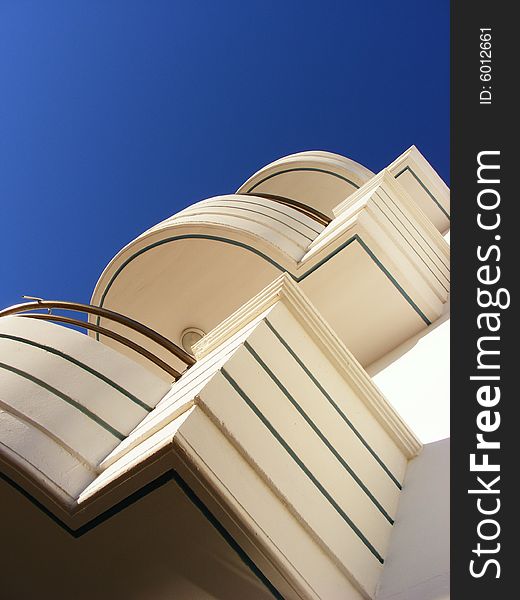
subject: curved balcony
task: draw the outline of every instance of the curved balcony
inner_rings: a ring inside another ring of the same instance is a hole
[[[0,438],[0,460],[3,472],[38,499],[48,498],[58,506],[72,506],[80,492],[97,477],[101,461],[121,443],[152,410],[185,369],[195,363],[194,358],[158,333],[127,317],[109,310],[77,303],[41,300],[17,305],[0,311]],[[116,344],[132,357],[126,356],[76,330],[70,326],[86,328]],[[104,319],[105,327],[54,312],[63,310],[86,313]],[[117,332],[107,324],[113,322],[121,332]],[[68,327],[59,326],[49,321],[61,323]]]
[[[330,220],[327,216],[304,204],[281,196],[262,194],[231,194],[211,198],[198,202],[190,206],[148,230],[144,235],[166,228],[187,224],[200,224],[213,225],[235,231],[253,238],[255,246],[259,251],[265,250],[267,254],[272,254],[274,248],[290,259],[297,261],[302,258],[309,245],[323,230]]]
[[[92,304],[122,312],[149,326],[181,346],[184,333],[191,328],[207,333],[284,271],[295,273],[310,244],[324,231],[331,219],[317,210],[286,198],[255,195],[233,194],[208,199],[192,205],[148,230],[127,246],[113,259],[100,277],[92,298]]]
[[[269,557],[271,574],[299,573],[310,557],[321,557],[311,587],[322,581],[325,567],[335,576],[319,593],[329,598],[329,589],[353,590],[351,582],[372,595],[384,563],[408,459],[417,454],[421,444],[374,386],[367,375],[287,273],[283,274],[205,337],[195,348],[197,362],[171,386],[138,364],[81,333],[49,323],[50,318],[71,326],[83,322],[57,314],[27,312],[33,310],[83,309],[95,316],[131,329],[190,365],[194,359],[154,332],[124,316],[98,307],[51,301],[30,302],[0,311],[0,383],[3,394],[0,415],[0,476],[31,498],[76,538],[104,523],[121,509],[173,479],[204,507],[222,532],[238,522],[240,546],[257,543],[258,555]],[[110,330],[87,323],[89,329],[115,342]],[[290,589],[311,589],[306,580],[297,579]],[[157,367],[162,365],[137,350],[139,356]],[[134,350],[126,339],[121,346]]]
[[[188,367],[195,363],[194,357],[160,334],[146,326],[126,316],[107,309],[75,302],[61,301],[47,301],[39,298],[39,300],[20,304],[9,307],[0,311],[0,317],[15,315],[27,318],[61,323],[72,326],[79,327],[95,332],[97,337],[104,336],[114,341],[137,354],[140,359],[146,359],[151,365],[145,362],[145,366],[152,366],[161,370],[175,381],[182,375],[171,363],[173,358]],[[115,323],[142,337],[140,343],[135,342],[127,335],[122,335],[113,330],[94,323],[52,313],[53,309],[86,313],[89,317],[96,316],[98,321],[102,318],[114,324]],[[142,338],[156,345],[170,355],[170,363],[163,360],[144,346]],[[47,313],[33,312],[43,310],[49,311]]]
[[[449,248],[440,233],[448,207],[441,185],[431,186],[435,195],[415,195],[416,174],[435,183],[435,176],[424,166],[374,174],[349,160],[329,153],[309,152],[282,158],[255,174],[240,193],[203,200],[149,229],[123,249],[104,270],[94,292],[91,306],[57,301],[29,302],[0,312],[0,471],[75,531],[155,481],[178,471],[203,492],[221,515],[254,541],[279,539],[280,554],[272,554],[284,565],[306,565],[307,553],[333,569],[339,583],[354,581],[372,595],[386,552],[407,461],[419,451],[419,441],[381,395],[360,365],[369,366],[441,316],[449,293]],[[86,311],[88,322],[51,311]],[[48,322],[87,328],[89,335]],[[236,519],[236,514],[248,515],[245,528]],[[316,582],[323,581],[321,566],[316,568]],[[423,209],[423,205],[439,220],[436,224]],[[274,512],[264,513],[268,501]]]
[[[331,218],[333,215],[332,209],[362,186],[373,177],[374,173],[362,165],[343,156],[329,152],[317,151],[307,151],[286,156],[275,161],[262,168],[249,178],[236,192],[240,194],[248,193],[277,195],[296,200],[325,214]]]
[[[92,297],[93,304],[123,312],[148,325],[179,345],[191,335],[202,336],[285,271],[297,282],[363,365],[369,365],[441,316],[449,291],[449,250],[436,225],[423,209],[439,210],[437,204],[448,206],[441,185],[432,184],[440,178],[413,148],[397,161],[401,171],[395,173],[385,170],[377,175],[347,158],[325,152],[304,152],[279,159],[257,172],[234,194],[207,199],[190,206],[148,230],[124,248],[111,262],[102,274]],[[423,178],[410,187],[401,168],[409,162],[409,171]],[[432,196],[424,197],[424,181],[430,186]]]

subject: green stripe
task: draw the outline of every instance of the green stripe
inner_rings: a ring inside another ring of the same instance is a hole
[[[334,499],[280,435],[258,408],[223,367],[220,372],[228,382],[246,403],[249,407],[278,442],[291,457],[305,474],[341,517],[350,527],[364,544],[380,563],[384,563],[384,560],[376,549]]]
[[[204,208],[220,208],[254,213],[275,221],[295,232],[299,235],[312,242],[314,238],[307,235],[301,231],[296,228],[273,216],[247,207],[239,206],[243,202],[234,201],[235,205],[233,206],[228,206],[216,204],[209,204],[204,206]],[[307,227],[303,222],[299,222],[303,227]],[[200,211],[207,214],[211,211]],[[193,214],[197,214],[197,210],[190,213]],[[316,233],[320,233],[313,230],[310,230]]]
[[[108,423],[88,409],[67,395],[40,379],[28,373],[10,365],[0,362],[0,367],[24,378],[41,387],[63,400],[70,405],[78,410],[86,416],[95,422],[115,437],[122,441],[127,437],[115,429]]]
[[[66,360],[88,372],[101,380],[115,389],[130,400],[148,412],[151,412],[154,408],[149,406],[124,388],[101,373],[73,357],[62,352],[52,347],[28,339],[13,335],[0,333],[0,338],[6,338],[38,348],[55,355]]]
[[[394,521],[377,499],[360,478],[324,435],[286,388],[247,341],[245,341],[244,346],[278,387],[323,443],[336,459],[349,474],[377,508],[389,523],[393,525]]]
[[[406,171],[409,171],[410,173],[438,207],[450,221],[450,216],[447,212],[437,200],[426,186],[413,170],[408,166],[404,167],[395,177],[396,179]]]
[[[357,234],[356,234],[343,243],[328,255],[321,260],[312,267],[305,273],[301,277],[296,277],[292,276],[295,281],[300,282],[310,275],[315,271],[334,257],[341,251],[348,246],[353,242],[357,240]]]
[[[390,222],[392,226],[405,241],[413,252],[426,267],[447,293],[450,291],[439,277],[439,275],[446,280],[447,279],[442,272],[432,260],[432,262],[437,271],[437,273],[433,270],[426,260],[421,256],[414,246],[410,243],[410,238],[412,239],[421,247],[419,242],[413,235],[406,225],[385,201],[382,196],[383,195],[378,194],[379,198],[387,209],[404,228],[408,235],[404,235],[399,230],[395,223],[391,220],[387,213],[382,209],[381,205],[376,204],[377,207],[384,216]]]
[[[264,321],[268,327],[303,370],[324,396],[355,435],[397,487],[401,491],[402,485],[385,464],[382,460],[363,437],[351,421],[343,412],[317,379],[301,360],[298,356],[276,330],[267,317]]]
[[[171,242],[187,239],[203,239],[222,242],[248,250],[264,259],[277,269],[284,271],[282,267],[268,256],[257,250],[240,242],[217,236],[201,234],[185,234],[171,237],[160,240],[148,246],[144,247],[131,256],[120,265],[108,283],[101,297],[99,306],[102,307],[107,294],[116,278],[127,265],[134,260],[147,251]]]
[[[298,215],[297,217],[287,212],[281,210],[275,207],[280,205],[277,201],[259,196],[247,196],[244,194],[236,194],[242,197],[239,199],[233,199],[232,202],[237,203],[245,203],[250,204],[271,210],[289,218],[309,229],[314,233],[319,234],[322,232],[325,227],[324,225],[321,226],[321,230],[316,230],[308,224],[301,221],[299,217],[305,216],[314,224],[318,224],[310,217],[302,213],[296,208],[286,204],[282,205]],[[264,202],[254,202],[253,199],[262,200]],[[271,203],[276,206],[272,206],[271,204],[265,204],[266,201]],[[246,200],[242,198],[248,198]]]
[[[336,173],[328,170],[317,168],[313,168],[309,167],[305,168],[301,167],[302,168],[293,168],[282,170],[267,176],[252,186],[246,193],[249,193],[264,182],[272,178],[285,173],[306,171],[309,172],[319,172],[331,175],[344,181],[348,183],[357,189],[359,189],[360,186],[355,183],[347,178]]]
[[[0,471],[0,479],[8,484],[71,536],[77,539],[107,521],[152,492],[160,488],[171,481],[175,481],[189,499],[217,531],[231,548],[251,571],[269,590],[277,600],[285,600],[280,593],[214,515],[176,471],[171,469],[139,489],[79,528],[74,530],[62,521],[21,485]]]
[[[186,234],[167,238],[144,247],[128,258],[120,265],[111,278],[101,296],[99,306],[102,307],[108,293],[116,278],[127,265],[135,259],[147,251],[168,243],[185,239],[203,239],[225,243],[247,250],[262,258],[281,272],[286,272],[284,268],[268,256],[256,249],[243,243],[217,236],[202,234]],[[374,254],[362,240],[358,234],[355,235],[338,247],[329,255],[323,259],[301,276],[297,277],[290,273],[289,274],[296,282],[300,282],[354,241],[357,240],[382,271],[402,295],[407,302],[427,325],[431,325],[430,321],[408,295]],[[100,323],[100,317],[97,317],[97,323]],[[96,334],[96,339],[99,339],[99,334]]]
[[[418,234],[421,238],[437,257],[440,261],[446,268],[449,273],[450,269],[449,261],[446,260],[446,257],[438,253],[437,251],[423,235],[413,222],[410,221],[402,209],[398,204],[394,202],[392,198],[388,192],[384,187],[379,188],[388,198],[392,206],[397,209]],[[393,208],[389,207],[391,211]]]
[[[271,593],[273,597],[279,600],[284,600],[282,595],[257,566],[232,536],[201,500],[176,471],[172,471],[172,478],[186,495],[193,505],[197,507],[202,514],[224,539],[231,548],[232,548],[242,561],[250,570],[264,585]]]
[[[428,326],[432,323],[414,302],[411,298],[400,285],[392,276],[386,268],[360,237],[356,233],[356,237],[359,243],[379,267],[387,276],[393,283],[403,296],[414,309],[421,318]]]

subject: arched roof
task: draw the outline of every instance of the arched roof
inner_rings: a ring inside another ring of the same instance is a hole
[[[254,174],[238,189],[236,193],[267,193],[285,196],[304,203],[330,216],[333,208],[373,177],[374,173],[362,165],[346,157],[329,152],[314,150],[292,154],[276,160],[262,168]]]

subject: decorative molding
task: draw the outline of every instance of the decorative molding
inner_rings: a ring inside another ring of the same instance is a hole
[[[324,256],[311,261],[309,257],[314,253],[309,251],[299,263],[293,262],[290,266],[287,261],[288,256],[284,256],[286,262],[285,266],[277,262],[270,256],[257,249],[259,239],[250,234],[245,237],[253,239],[253,246],[237,240],[209,234],[190,234],[180,235],[159,239],[151,244],[141,248],[121,263],[101,292],[100,283],[109,274],[108,266],[98,282],[92,300],[93,304],[103,305],[113,283],[122,270],[131,262],[145,252],[167,243],[189,239],[203,239],[220,242],[243,248],[257,255],[280,271],[287,271],[297,281],[301,281],[311,274],[318,268],[336,255],[342,249],[357,239],[366,251],[368,247],[356,233],[348,238],[348,234],[352,232],[351,225],[338,235],[342,235],[347,238],[346,242],[342,240],[340,246],[328,249]],[[434,307],[432,319],[427,318],[421,310],[383,264],[375,256],[373,252],[367,251],[370,257],[388,278],[410,305],[428,325],[436,318],[439,307]],[[272,254],[277,248],[271,245],[267,250]],[[222,226],[209,229],[222,231]],[[309,267],[306,263],[305,259],[312,263]],[[327,245],[332,245],[332,241],[327,240]],[[186,227],[184,224],[176,227]],[[116,258],[121,257],[122,251]],[[330,231],[327,227],[324,231]],[[199,224],[197,229],[202,228]]]
[[[355,188],[364,184],[373,174],[369,169],[352,160],[337,154],[319,151],[310,151],[289,155],[278,159],[262,168],[251,176],[237,191],[237,193],[251,192],[264,181],[284,172],[293,171],[317,171],[338,177]]]
[[[6,333],[0,332],[0,339],[8,339],[23,344],[33,346],[51,354],[53,354],[69,362],[93,375],[125,396],[131,401],[142,408],[147,412],[151,412],[154,408],[143,401],[122,386],[106,376],[104,374],[72,356],[53,347],[27,338]]]
[[[405,190],[385,169],[334,209],[336,217],[310,245],[308,251],[299,264],[299,269],[304,269],[308,272],[323,261],[322,257],[330,255],[349,238],[356,234],[382,264],[392,277],[427,317],[431,323],[440,316],[449,293],[449,245]]]
[[[420,152],[415,145],[413,145],[387,167],[387,170],[397,179],[408,170],[428,195],[446,223],[446,230],[449,226],[450,212],[450,197],[449,188]]]
[[[370,378],[355,358],[348,350],[332,329],[320,315],[290,276],[283,273],[256,296],[221,323],[194,346],[193,350],[197,359],[202,359],[255,319],[267,313],[280,300],[290,311],[328,358],[339,370],[342,375],[353,385],[374,416],[385,428],[408,458],[416,456],[422,447],[421,443],[372,382]]]

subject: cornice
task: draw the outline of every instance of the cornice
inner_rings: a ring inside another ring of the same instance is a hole
[[[335,218],[330,224],[310,245],[307,253],[298,264],[298,272],[307,272],[322,260],[324,256],[333,253],[347,238],[358,236],[386,267],[405,290],[426,313],[432,322],[442,313],[442,305],[447,299],[449,291],[449,246],[446,241],[405,190],[388,171],[383,170],[334,209]]]
[[[259,170],[250,177],[238,188],[237,193],[241,193],[250,191],[257,185],[265,179],[277,173],[285,170],[312,169],[328,172],[346,179],[346,182],[350,182],[353,187],[358,187],[364,184],[373,174],[372,172],[362,165],[343,156],[319,151],[311,151],[286,156],[270,163]]]
[[[450,204],[450,190],[446,184],[421,153],[414,144],[401,155],[386,168],[397,180],[404,171],[409,169],[431,196],[433,202],[437,204],[437,208],[447,220],[449,228]]]
[[[193,349],[198,360],[206,356],[255,319],[264,314],[278,302],[283,303],[345,378],[352,384],[374,416],[390,434],[406,456],[410,458],[418,454],[422,446],[419,440],[384,397],[358,362],[341,341],[332,329],[320,315],[291,277],[284,273],[251,300],[225,320],[195,345]]]

